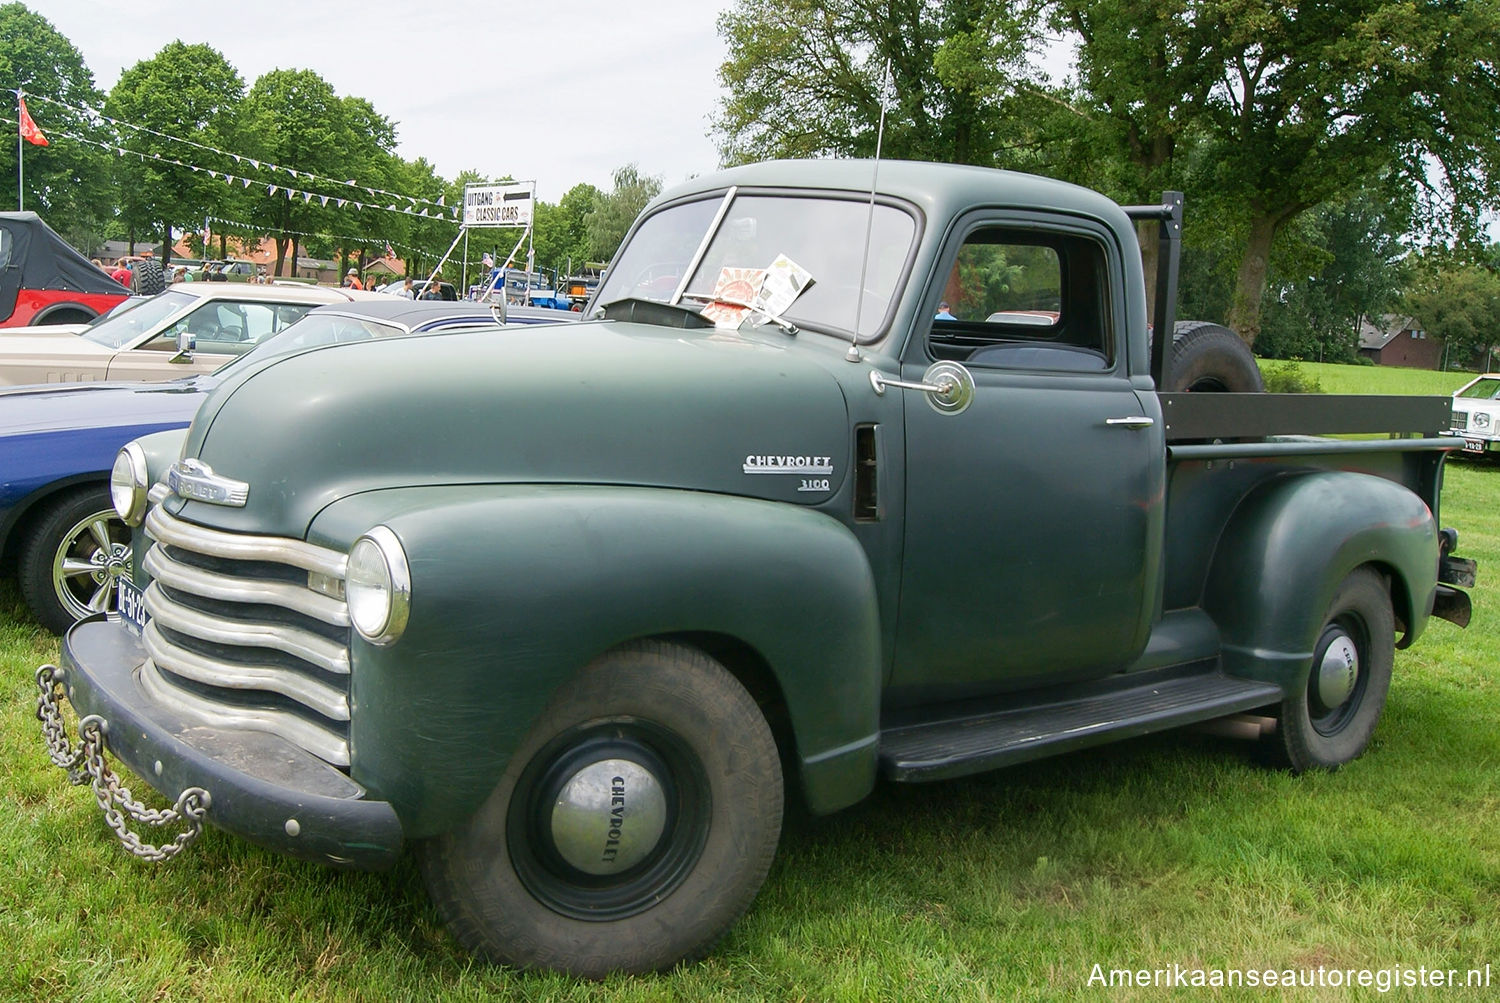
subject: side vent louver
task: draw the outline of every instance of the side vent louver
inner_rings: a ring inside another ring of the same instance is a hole
[[[880,518],[878,490],[878,460],[879,450],[877,425],[860,425],[855,428],[855,455],[854,516],[857,521],[874,521]]]

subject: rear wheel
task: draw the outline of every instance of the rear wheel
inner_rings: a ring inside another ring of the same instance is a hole
[[[1383,710],[1392,676],[1395,626],[1390,596],[1383,577],[1368,567],[1356,569],[1342,582],[1332,601],[1316,643],[1307,684],[1281,704],[1279,726],[1271,741],[1274,759],[1298,773],[1312,769],[1334,769],[1362,755]]]
[[[131,556],[131,532],[113,509],[107,487],[86,487],[61,496],[40,514],[23,538],[18,569],[23,596],[38,620],[53,633],[61,633],[84,616],[117,609],[119,577],[129,571]]]
[[[520,967],[542,967],[598,979],[611,972],[655,971],[706,953],[748,906],[764,880],[780,836],[782,780],[775,741],[754,700],[723,666],[693,649],[665,643],[640,643],[605,654],[559,691],[516,752],[495,790],[466,824],[422,846],[422,862],[431,897],[460,943],[491,960]]]

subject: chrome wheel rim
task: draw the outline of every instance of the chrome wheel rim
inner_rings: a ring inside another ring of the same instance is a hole
[[[110,508],[85,516],[68,529],[59,541],[52,560],[52,580],[56,597],[71,617],[78,619],[100,612],[112,612],[117,608],[118,580],[128,574],[132,557],[130,531]]]

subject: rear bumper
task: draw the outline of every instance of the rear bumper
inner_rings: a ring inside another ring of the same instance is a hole
[[[390,803],[368,798],[365,789],[319,759],[273,735],[243,729],[219,727],[184,718],[152,701],[140,687],[136,670],[147,656],[137,640],[121,625],[96,616],[69,629],[62,644],[65,690],[80,716],[95,714],[107,721],[106,742],[109,751],[170,800],[191,785],[207,789],[212,799],[207,822],[282,854],[341,867],[380,869],[392,865],[405,842],[400,823]]]

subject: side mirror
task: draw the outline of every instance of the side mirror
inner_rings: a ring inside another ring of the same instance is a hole
[[[184,364],[194,361],[192,354],[196,347],[196,335],[186,331],[181,331],[177,337],[177,345],[178,351],[169,359],[169,363]]]

